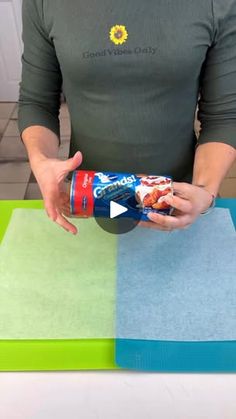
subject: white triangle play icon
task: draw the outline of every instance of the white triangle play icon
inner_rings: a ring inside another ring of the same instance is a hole
[[[113,201],[110,201],[110,217],[111,219],[116,217],[128,211],[128,209],[122,205],[119,204]]]

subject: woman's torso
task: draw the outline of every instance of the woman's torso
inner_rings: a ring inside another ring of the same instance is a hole
[[[64,89],[71,116],[72,130],[71,154],[79,148],[84,154],[83,167],[90,169],[165,174],[170,174],[177,180],[189,179],[191,175],[196,139],[194,134],[193,123],[199,89],[200,74],[207,52],[213,41],[212,0],[149,0],[145,2],[138,0],[85,0],[45,0],[44,5],[45,25],[50,37],[53,41],[62,72]],[[110,40],[110,32],[116,25],[122,25],[118,45],[116,35]]]

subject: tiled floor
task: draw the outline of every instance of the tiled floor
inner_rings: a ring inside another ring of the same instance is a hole
[[[31,170],[25,148],[20,139],[17,123],[17,114],[18,112],[16,103],[0,103],[0,199],[42,199],[41,193]],[[59,152],[59,156],[63,159],[67,158],[69,153],[70,135],[70,120],[68,110],[66,104],[62,104],[60,112],[61,138],[61,146]]]
[[[17,105],[14,103],[0,103],[0,199],[41,199],[41,194],[30,167],[25,149],[20,139],[17,124]],[[70,120],[67,106],[63,102],[60,113],[61,135],[61,147],[59,151],[59,156],[64,159],[68,157],[70,138]],[[236,163],[228,174],[222,185],[220,192],[220,197],[236,197]]]

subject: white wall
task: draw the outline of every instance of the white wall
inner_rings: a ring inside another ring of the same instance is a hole
[[[22,27],[21,22],[21,6],[22,0],[0,0],[0,101],[18,101],[19,84],[21,73],[21,61],[22,47],[23,49],[21,38]]]

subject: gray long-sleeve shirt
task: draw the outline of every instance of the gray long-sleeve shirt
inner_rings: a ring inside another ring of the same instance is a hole
[[[193,128],[194,115],[200,91],[199,115],[202,125],[199,143],[217,141],[236,146],[236,0],[114,0],[23,0],[23,30],[24,52],[22,58],[23,68],[19,104],[19,122],[20,132],[31,125],[43,125],[59,135],[58,109],[62,83],[69,108],[72,126],[71,155],[78,149],[82,151],[84,156],[83,168],[94,170],[124,171],[138,173],[170,174],[177,180],[189,180],[191,176],[196,140]]]

